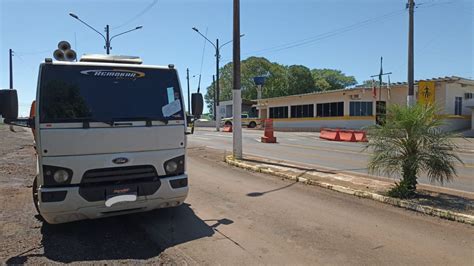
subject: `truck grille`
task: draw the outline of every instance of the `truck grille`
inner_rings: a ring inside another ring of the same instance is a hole
[[[83,175],[81,183],[79,186],[79,194],[86,200],[90,202],[105,201],[109,190],[126,188],[136,192],[137,196],[146,196],[154,194],[161,187],[161,182],[155,168],[150,165],[144,165],[140,166],[118,167],[111,168],[93,169],[88,171]]]
[[[150,165],[143,165],[141,166],[136,166],[120,167],[97,169],[89,170],[85,172],[82,178],[82,184],[87,183],[104,183],[126,181],[130,181],[138,179],[144,179],[149,180],[155,178],[159,178],[155,168]]]

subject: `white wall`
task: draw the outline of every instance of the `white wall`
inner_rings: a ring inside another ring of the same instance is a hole
[[[454,115],[455,111],[455,97],[462,97],[462,115],[470,116],[471,112],[470,108],[467,107],[468,103],[467,99],[464,98],[464,94],[468,92],[473,93],[474,93],[474,86],[464,86],[464,88],[461,84],[455,83],[449,83],[451,84],[446,84],[445,105],[446,114],[450,115]]]
[[[361,129],[368,126],[375,124],[374,118],[367,118],[369,119],[352,120],[338,119],[330,120],[326,119],[322,120],[297,120],[293,119],[285,121],[285,119],[275,119],[273,125],[276,130],[289,130],[314,131],[318,131],[322,128]]]

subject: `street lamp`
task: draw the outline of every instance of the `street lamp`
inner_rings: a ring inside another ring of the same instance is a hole
[[[216,89],[215,93],[216,97],[216,101],[217,101],[215,105],[216,107],[215,111],[216,123],[216,131],[219,131],[220,118],[219,105],[220,88],[219,85],[219,69],[220,53],[220,49],[226,45],[232,42],[234,40],[231,40],[219,46],[219,41],[218,37],[215,44],[204,35],[195,27],[191,28],[195,31],[211,44],[215,49],[216,63]],[[241,34],[240,37],[244,37],[244,34]]]
[[[104,38],[105,44],[104,48],[106,49],[106,53],[110,55],[110,51],[112,48],[110,45],[112,39],[116,37],[127,33],[133,31],[138,30],[143,28],[143,26],[138,26],[134,28],[129,30],[115,35],[111,37],[110,38],[109,31],[109,25],[106,25],[105,30],[106,35],[105,36],[97,30],[79,18],[76,14],[70,13],[68,14],[88,27],[96,32]]]

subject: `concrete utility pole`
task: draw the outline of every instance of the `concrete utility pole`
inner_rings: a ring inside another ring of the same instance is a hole
[[[10,85],[10,89],[13,89],[13,59],[12,61],[13,54],[13,50],[11,49],[9,49],[9,69]]]
[[[191,114],[190,97],[190,91],[189,74],[189,68],[186,69],[187,73],[187,77],[186,75],[187,81],[187,98],[188,110],[189,114]]]
[[[408,48],[408,91],[407,102],[408,106],[412,106],[415,104],[414,89],[414,9],[415,5],[414,0],[410,0],[407,4],[407,8],[409,9],[409,25]]]
[[[243,155],[242,146],[242,135],[241,112],[241,108],[242,104],[241,97],[241,82],[240,47],[240,0],[233,0],[233,157],[237,159],[242,159]]]
[[[220,129],[220,119],[221,121],[220,114],[219,106],[220,96],[220,87],[219,82],[220,78],[219,71],[219,62],[220,58],[219,47],[219,40],[217,37],[216,42],[216,89],[215,93],[216,97],[216,107],[215,111],[216,121],[216,131],[219,131]]]

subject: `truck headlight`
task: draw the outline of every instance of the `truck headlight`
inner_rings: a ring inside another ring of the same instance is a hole
[[[43,165],[43,185],[47,187],[50,186],[54,187],[55,186],[59,186],[71,183],[73,172],[72,170],[67,168],[48,165]]]
[[[184,173],[185,169],[185,160],[184,155],[182,156],[180,156],[167,161],[164,164],[164,168],[167,176],[168,175],[179,175]]]
[[[174,161],[168,161],[165,166],[165,169],[167,173],[175,173],[178,167],[178,164]]]
[[[64,169],[60,169],[56,171],[55,170],[53,177],[54,180],[58,183],[63,183],[67,181],[69,177],[69,173],[65,170]]]

